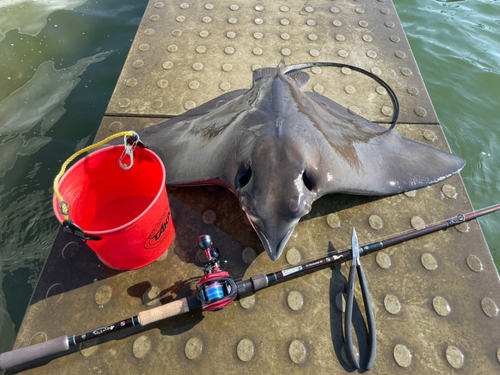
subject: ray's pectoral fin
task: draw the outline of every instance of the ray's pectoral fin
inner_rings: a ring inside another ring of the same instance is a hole
[[[366,140],[352,143],[351,151],[340,156],[338,150],[334,151],[336,155],[337,164],[330,167],[336,171],[335,175],[341,174],[338,183],[330,192],[338,192],[363,195],[386,195],[395,194],[427,186],[443,180],[460,171],[466,165],[464,160],[450,153],[402,136],[394,130],[390,130]]]
[[[328,146],[324,147],[323,157],[328,172],[324,172],[317,178],[320,194],[340,193],[381,196],[395,194],[431,185],[447,178],[460,171],[466,165],[464,160],[450,153],[403,136],[393,129],[389,130],[358,115],[350,112],[344,107],[330,99],[318,94],[307,92],[306,95],[315,102],[318,115],[316,123],[318,129],[323,135]]]
[[[207,114],[221,107],[228,102],[242,96],[249,91],[246,89],[240,89],[238,90],[232,91],[219,96],[178,116],[173,119],[168,121],[168,124],[172,124],[186,119],[187,118],[192,118],[198,116],[202,116]]]
[[[227,174],[227,164],[231,162],[226,155],[231,155],[230,148],[235,139],[239,139],[242,131],[238,126],[237,115],[247,110],[247,105],[241,102],[248,90],[241,89],[220,96],[206,103],[172,119],[147,128],[138,132],[141,140],[164,160],[166,171],[166,185],[182,185],[218,183],[221,178]]]
[[[310,80],[310,75],[302,71],[296,71],[288,74],[294,79],[301,89],[304,89]]]

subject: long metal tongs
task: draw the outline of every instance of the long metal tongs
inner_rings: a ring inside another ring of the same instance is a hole
[[[376,354],[376,332],[374,315],[370,296],[364,271],[360,261],[360,256],[358,240],[355,229],[353,226],[352,237],[352,265],[350,269],[348,283],[347,297],[345,315],[345,325],[344,329],[348,356],[352,365],[358,370],[360,367],[355,352],[352,335],[352,321],[353,305],[355,284],[356,268],[358,275],[366,313],[367,324],[369,332],[369,356],[366,365],[366,371],[370,370],[373,366]]]

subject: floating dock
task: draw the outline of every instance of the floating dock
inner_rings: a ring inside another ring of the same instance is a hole
[[[403,135],[449,151],[448,145],[391,0],[280,1],[190,1],[154,0],[149,3],[97,136],[98,140],[122,130],[137,130],[169,119],[229,91],[251,87],[253,69],[276,66],[283,56],[288,64],[315,61],[340,62],[366,69],[386,81],[397,93],[402,111],[396,129]],[[135,271],[120,272],[104,266],[89,247],[60,230],[49,255],[15,343],[17,348],[107,325],[192,293],[203,272],[196,243],[199,234],[209,233],[227,263],[223,267],[235,279],[279,269],[349,247],[353,225],[362,244],[473,211],[459,174],[430,187],[382,199],[333,195],[317,200],[311,213],[298,224],[279,261],[271,262],[233,194],[221,187],[167,188],[177,235],[168,251],[155,263]],[[344,295],[350,263],[279,284],[232,303],[220,312],[192,312],[142,328],[135,328],[88,342],[61,356],[5,372],[33,374],[189,374],[193,373],[226,374],[338,374],[354,372],[346,357],[343,338]],[[363,258],[375,315],[378,343],[373,374],[492,374],[500,372],[499,276],[478,223],[474,221],[396,246]],[[345,68],[313,68],[307,89],[324,95],[376,123],[389,124],[394,110],[385,89],[369,78]],[[355,306],[355,327],[362,360],[368,354],[361,306]],[[362,301],[360,290],[356,291],[356,301]]]

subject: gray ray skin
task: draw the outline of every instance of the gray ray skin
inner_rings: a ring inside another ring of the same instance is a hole
[[[402,136],[393,129],[389,130],[349,111],[332,100],[314,93],[305,93],[301,90],[309,80],[309,74],[302,72],[287,73],[283,62],[276,68],[266,68],[255,71],[253,87],[249,90],[240,90],[225,94],[180,116],[138,132],[144,143],[160,156],[165,164],[167,185],[193,185],[218,184],[230,189],[239,199],[240,204],[272,260],[277,260],[300,218],[309,212],[314,201],[325,194],[340,193],[380,196],[395,194],[433,184],[455,174],[464,167],[465,161],[452,154]]]

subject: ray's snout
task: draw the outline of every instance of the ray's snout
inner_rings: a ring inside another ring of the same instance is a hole
[[[260,220],[258,220],[247,213],[249,221],[259,237],[268,255],[273,262],[278,259],[282,253],[285,246],[293,232],[296,224],[295,223],[277,228],[273,226],[270,228],[259,223]]]
[[[246,212],[249,221],[255,230],[271,260],[277,260],[282,253],[299,220],[311,210],[312,203],[316,195],[313,186],[312,177],[306,177],[303,159],[299,156],[289,159],[296,160],[296,164],[291,164],[286,168],[280,168],[280,165],[266,160],[260,160],[260,155],[256,153],[253,158],[254,172],[248,177],[250,167],[242,168],[246,171],[237,175],[239,186],[238,195],[242,209]],[[279,147],[274,147],[275,151]]]

